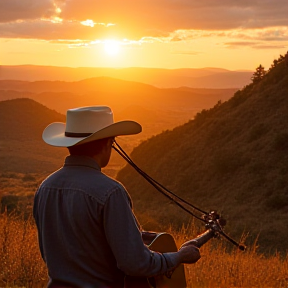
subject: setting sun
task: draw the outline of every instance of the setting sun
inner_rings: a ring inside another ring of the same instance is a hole
[[[119,53],[120,49],[120,43],[118,41],[114,40],[106,40],[104,44],[104,49],[105,53],[111,56],[115,56]]]

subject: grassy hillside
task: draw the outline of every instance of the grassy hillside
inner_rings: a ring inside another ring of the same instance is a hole
[[[0,168],[1,172],[32,173],[47,173],[47,170],[51,172],[60,165],[59,160],[67,154],[67,152],[60,148],[54,148],[49,146],[44,143],[41,137],[43,131],[46,126],[52,122],[65,122],[65,116],[42,105],[30,99],[18,99],[14,100],[0,101],[0,133],[1,137],[0,142]]]
[[[196,115],[195,119],[181,126],[151,138],[144,142],[135,149],[131,155],[135,162],[145,171],[165,186],[197,206],[207,210],[214,209],[221,211],[228,222],[226,231],[238,239],[243,232],[249,232],[248,242],[259,235],[259,249],[266,252],[278,250],[283,251],[288,250],[288,244],[286,240],[288,236],[287,222],[288,212],[288,128],[287,122],[288,108],[288,72],[287,59],[281,58],[277,64],[265,76],[258,79],[238,92],[227,102],[219,103],[209,110],[204,110]],[[166,200],[130,167],[127,166],[118,173],[118,179],[125,184],[133,199],[136,213],[145,227],[149,229],[158,229],[170,223],[181,225],[190,221],[189,217],[176,206]]]

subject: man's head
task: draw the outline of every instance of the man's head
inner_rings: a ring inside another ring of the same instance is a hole
[[[106,106],[93,106],[89,107],[84,107],[67,110],[66,123],[53,123],[46,127],[42,135],[43,140],[50,145],[60,147],[71,147],[81,145],[98,140],[124,135],[129,135],[141,133],[142,128],[140,124],[134,121],[124,121],[114,122],[112,110]]]
[[[114,139],[114,137],[108,137],[110,138],[106,138],[98,140],[97,140],[82,144],[69,147],[68,148],[70,155],[74,155],[85,156],[94,158],[100,167],[100,168],[104,168],[108,163],[110,159],[111,154],[111,150]]]

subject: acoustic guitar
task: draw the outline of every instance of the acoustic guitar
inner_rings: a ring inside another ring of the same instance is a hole
[[[161,275],[147,278],[143,277],[136,277],[126,276],[125,281],[125,288],[186,288],[187,285],[185,275],[184,265],[180,264],[173,272],[168,278],[166,275]],[[150,250],[157,252],[163,253],[168,252],[177,252],[178,250],[173,236],[167,233],[146,232],[142,232],[142,236],[144,243],[148,246]],[[199,248],[207,242],[212,238],[217,236],[219,229],[222,229],[220,225],[218,219],[221,218],[213,219],[219,215],[217,214],[212,214],[212,216],[213,220],[209,219],[206,225],[208,229],[203,233],[195,238],[189,241],[189,243]],[[224,223],[223,219],[222,221],[223,225]]]

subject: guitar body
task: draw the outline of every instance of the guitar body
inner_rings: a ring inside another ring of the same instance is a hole
[[[187,285],[186,282],[184,266],[185,265],[181,264],[175,269],[170,279],[164,275],[157,276],[149,278],[141,277],[134,277],[126,276],[125,283],[125,288],[186,288]],[[144,243],[148,246],[150,250],[157,252],[163,253],[170,252],[177,252],[178,250],[175,242],[173,236],[167,233],[162,233],[156,234],[158,233],[143,232],[142,236]]]

